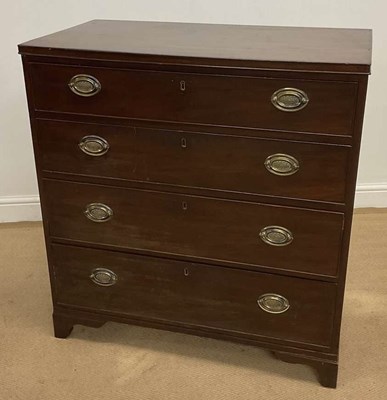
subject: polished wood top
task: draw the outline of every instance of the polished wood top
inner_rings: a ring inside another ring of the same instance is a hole
[[[276,63],[302,63],[294,69],[303,69],[302,64],[308,63],[327,65],[320,70],[335,72],[368,72],[371,61],[371,53],[372,31],[364,29],[345,29],[253,26],[223,25],[180,23],[148,22],[94,20],[71,28],[21,44],[18,48],[22,54],[36,54],[56,56],[76,57],[80,51],[94,52],[94,58],[108,58],[116,60],[128,59],[122,56],[130,54],[174,57],[248,61],[272,68],[276,68]],[[265,65],[261,63],[275,63]]]

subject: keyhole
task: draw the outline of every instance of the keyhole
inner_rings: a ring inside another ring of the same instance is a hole
[[[185,91],[186,89],[186,83],[183,79],[181,82],[180,80],[180,89],[181,91]]]
[[[187,202],[183,201],[182,204],[182,208],[185,212],[188,208],[188,206]]]
[[[183,148],[187,148],[187,143],[186,138],[181,138],[181,147]]]
[[[184,268],[184,275],[187,276],[189,275],[189,269],[188,268]]]

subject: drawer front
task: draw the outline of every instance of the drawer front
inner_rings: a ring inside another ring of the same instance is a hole
[[[93,310],[118,312],[139,318],[159,320],[174,324],[192,325],[247,335],[309,343],[329,347],[334,312],[336,285],[327,283],[272,275],[268,274],[195,264],[91,249],[54,245],[52,249],[57,299],[57,303],[68,306],[83,307]]]
[[[156,130],[100,125],[38,120],[37,131],[42,168],[46,170],[94,176],[125,179],[136,181],[161,183],[174,185],[269,195],[305,199],[336,202],[344,202],[347,160],[349,147],[300,143],[288,141],[256,139],[217,135],[160,130]],[[97,146],[96,150],[85,148],[88,144]]]
[[[36,109],[41,110],[71,113],[200,124],[258,128],[279,130],[324,133],[340,135],[351,135],[357,92],[357,84],[350,82],[316,81],[190,74],[83,67],[61,66],[41,64],[32,64],[31,70],[33,93]],[[78,95],[69,88],[72,78],[80,75],[93,78],[85,78],[79,85]],[[95,85],[86,80],[94,79]],[[290,92],[282,89],[291,88]]]
[[[51,180],[44,180],[45,202],[48,206],[49,233],[55,237],[119,246],[130,249],[138,249],[203,259],[239,263],[319,274],[336,276],[342,233],[343,215],[339,213],[315,211],[250,203],[132,189],[126,189]]]

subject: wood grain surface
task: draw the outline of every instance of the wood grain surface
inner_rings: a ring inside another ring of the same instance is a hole
[[[162,56],[259,61],[299,64],[307,63],[324,64],[325,70],[334,70],[351,71],[353,66],[357,66],[358,71],[368,72],[371,61],[371,31],[359,29],[339,29],[284,27],[252,26],[222,25],[178,23],[122,21],[96,20],[25,43],[19,46],[22,53],[36,53],[54,55],[65,55],[74,49],[78,55],[88,52],[99,53],[108,53],[110,58],[122,59],[128,54],[138,54]]]

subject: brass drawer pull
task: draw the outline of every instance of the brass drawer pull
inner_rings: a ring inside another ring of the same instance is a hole
[[[257,302],[259,306],[263,311],[274,314],[280,314],[286,312],[290,308],[290,304],[288,300],[284,297],[278,294],[271,293],[267,293],[260,296]]]
[[[100,203],[91,203],[86,206],[84,213],[87,218],[94,222],[105,222],[111,219],[113,215],[113,210],[108,206],[104,204]]]
[[[293,236],[291,232],[286,228],[279,226],[267,226],[260,231],[259,235],[262,241],[267,244],[274,246],[285,246],[290,244],[293,240]]]
[[[84,137],[83,137],[79,143],[79,148],[86,154],[92,156],[101,156],[107,153],[110,147],[108,142],[103,138],[98,136],[93,135],[89,135]]]
[[[71,90],[76,94],[80,96],[87,97],[93,96],[100,92],[101,88],[101,85],[97,78],[93,77],[94,76],[81,74],[72,77],[68,85]]]
[[[112,271],[108,269],[104,268],[97,268],[92,271],[90,278],[95,284],[102,286],[111,286],[115,284],[117,282],[118,278],[116,274]]]
[[[278,154],[273,154],[267,157],[264,163],[265,167],[270,173],[281,176],[289,176],[295,174],[299,169],[299,163],[297,159],[292,156],[286,154],[276,153]]]
[[[293,88],[282,88],[273,93],[271,100],[272,104],[278,109],[282,111],[290,112],[294,112],[299,111],[306,107],[309,101],[307,94],[303,91],[299,89]]]

